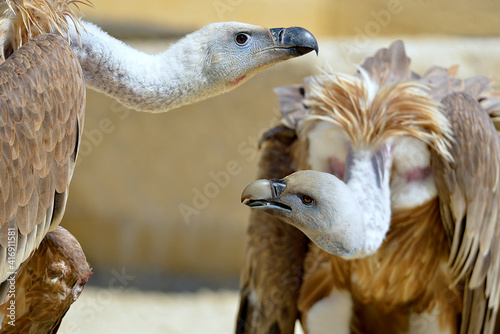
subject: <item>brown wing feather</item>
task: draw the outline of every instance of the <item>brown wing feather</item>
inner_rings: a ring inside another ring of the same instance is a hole
[[[432,87],[431,94],[433,98],[439,101],[443,99],[447,94],[454,92],[464,92],[480,102],[481,106],[489,112],[491,107],[491,111],[495,110],[494,106],[498,104],[498,92],[493,91],[491,85],[492,81],[491,78],[484,76],[475,76],[464,79],[460,79],[455,76],[458,70],[458,65],[447,68],[436,66],[431,67],[419,80],[420,81],[428,84]]]
[[[392,84],[397,82],[406,81],[412,78],[415,78],[416,75],[410,71],[410,60],[406,55],[404,43],[399,40],[394,42],[387,48],[382,48],[376,52],[374,56],[367,58],[361,66],[366,72],[374,83],[381,87]]]
[[[281,114],[281,123],[287,127],[291,129],[295,129],[297,125],[303,118],[307,112],[306,108],[304,105],[305,85],[288,85],[286,86],[278,87],[273,90],[278,96],[278,101],[280,105],[279,110]],[[307,83],[308,78],[304,79]]]
[[[249,238],[247,247],[244,267],[241,278],[241,296],[236,329],[236,333],[242,334],[257,333],[293,333],[297,317],[298,319],[297,302],[303,271],[303,262],[306,251],[308,239],[297,229],[277,218],[255,210],[251,214],[248,232]],[[265,137],[264,147],[259,166],[259,178],[281,178],[295,171],[292,161],[291,149],[296,138],[294,130],[281,126],[270,131]]]
[[[500,175],[500,140],[489,116],[474,98],[465,93],[453,93],[446,96],[442,101],[443,108],[452,125],[455,136],[450,152],[456,161],[449,162],[433,152],[432,163],[439,194],[443,223],[451,241],[450,266],[456,281],[463,280],[467,283],[464,293],[464,306],[461,333],[492,333],[499,300],[498,272],[500,267],[500,249],[499,244],[500,224],[498,212],[500,207],[499,179]]]
[[[91,273],[91,270],[79,243],[67,230],[60,226],[53,231],[48,233],[30,259],[23,263],[15,280],[15,288],[7,288],[8,293],[0,308],[0,313],[3,317],[0,334],[13,333],[56,333],[63,317],[71,305],[80,295]],[[10,300],[15,300],[15,318],[10,316]]]
[[[64,211],[69,183],[73,173],[78,145],[82,130],[85,100],[85,86],[80,66],[65,40],[55,35],[40,35],[27,43],[4,62],[0,67],[0,253],[0,281],[4,281],[10,273],[16,270],[38,245],[46,233],[57,226]],[[5,251],[9,246],[15,256],[15,263],[8,261],[13,258]],[[15,234],[12,244],[8,241],[9,231]]]

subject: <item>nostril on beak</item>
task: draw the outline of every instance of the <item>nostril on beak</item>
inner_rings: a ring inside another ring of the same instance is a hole
[[[281,29],[278,35],[278,39],[281,44],[283,41],[283,37],[285,29],[286,28],[282,29]]]
[[[272,180],[271,182],[271,186],[272,194],[273,198],[279,198],[286,187],[287,186],[286,181],[282,180]]]

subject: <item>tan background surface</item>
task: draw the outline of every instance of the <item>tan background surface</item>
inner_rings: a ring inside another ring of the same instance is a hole
[[[219,21],[239,21],[266,26],[281,26],[296,25],[306,27],[318,36],[349,35],[356,34],[357,28],[363,29],[374,18],[374,14],[388,9],[391,13],[390,22],[383,27],[382,34],[409,34],[434,33],[469,35],[497,35],[500,31],[498,20],[500,12],[500,3],[495,0],[324,0],[213,0],[206,1],[198,0],[173,1],[169,0],[92,0],[98,10],[85,10],[89,18],[105,21],[110,20],[117,22],[133,22],[172,28],[197,29],[209,23]]]
[[[320,56],[309,54],[299,59],[291,60],[261,74],[231,93],[163,114],[153,115],[129,111],[112,100],[89,90],[85,128],[77,169],[71,186],[69,204],[63,223],[80,241],[96,274],[91,282],[105,284],[114,270],[124,270],[136,276],[131,285],[169,290],[190,289],[201,285],[234,287],[243,259],[248,209],[239,203],[240,190],[255,178],[258,158],[256,144],[259,137],[276,119],[277,102],[271,88],[281,85],[300,82],[304,76],[316,73],[328,64],[335,70],[351,73],[355,70],[351,63],[357,63],[380,47],[387,46],[394,39],[404,39],[415,70],[422,71],[434,64],[445,66],[461,64],[460,76],[477,74],[500,75],[500,2],[487,0],[473,1],[400,1],[322,0],[302,1],[222,0],[206,1],[94,0],[96,9],[85,9],[86,20],[98,22],[120,38],[133,37],[125,42],[147,52],[156,53],[168,47],[170,40],[146,38],[152,36],[177,35],[200,27],[212,21],[235,20],[272,27],[299,25],[305,27],[319,37]],[[194,213],[187,220],[181,213],[180,208],[190,206]],[[219,185],[213,180],[212,174],[230,176]],[[205,191],[210,195],[204,201],[195,194]]]

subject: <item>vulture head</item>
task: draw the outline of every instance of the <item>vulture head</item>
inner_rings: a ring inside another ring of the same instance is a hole
[[[232,89],[261,71],[274,65],[279,62],[314,51],[318,52],[318,45],[314,36],[306,29],[299,27],[267,29],[259,26],[236,22],[224,22],[210,24],[186,37],[186,41],[193,45],[201,46],[202,64],[203,71],[213,81],[211,85],[218,85],[222,91]]]
[[[363,248],[365,237],[365,229],[363,224],[358,224],[362,219],[362,211],[353,193],[346,184],[332,174],[309,170],[294,173],[282,179],[276,180],[257,180],[247,186],[243,192],[241,199],[243,203],[254,209],[258,209],[282,218],[287,222],[299,229],[321,248],[330,253],[345,257],[355,256],[358,251]]]

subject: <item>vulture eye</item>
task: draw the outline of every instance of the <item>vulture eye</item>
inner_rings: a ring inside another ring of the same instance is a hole
[[[238,33],[235,38],[236,43],[239,45],[245,45],[249,38],[249,35],[245,33]]]
[[[309,197],[311,196],[306,195],[302,195],[301,199],[303,204],[307,206],[311,206],[314,202],[313,198]]]

